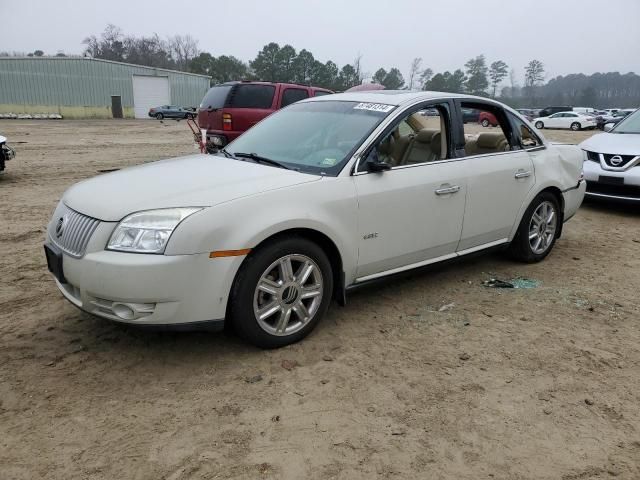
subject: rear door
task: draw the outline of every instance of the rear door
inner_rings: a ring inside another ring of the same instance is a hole
[[[533,164],[529,154],[521,148],[507,114],[501,107],[475,100],[472,102],[456,101],[458,114],[462,116],[462,108],[473,108],[491,112],[496,118],[499,127],[487,129],[480,129],[474,125],[464,125],[463,131],[458,131],[457,157],[463,158],[467,180],[467,198],[461,237],[458,247],[459,252],[471,249],[491,246],[506,242],[519,212],[528,193],[535,183]]]

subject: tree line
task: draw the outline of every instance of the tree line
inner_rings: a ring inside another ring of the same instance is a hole
[[[499,58],[489,63],[483,54],[470,59],[461,67],[452,71],[435,72],[429,67],[423,67],[421,58],[415,58],[409,66],[406,80],[398,66],[378,68],[374,73],[362,71],[362,55],[358,54],[352,62],[341,67],[331,60],[322,62],[306,49],[298,51],[292,46],[272,42],[264,46],[252,61],[246,62],[231,55],[215,56],[198,48],[198,42],[189,35],[179,35],[163,38],[157,35],[138,37],[124,34],[120,28],[110,23],[100,36],[93,35],[84,39],[85,54],[91,57],[210,75],[213,84],[236,80],[258,80],[304,84],[342,91],[366,81],[382,85],[388,89],[417,89],[470,94],[496,98],[515,107],[555,105],[574,105],[600,107],[634,107],[640,105],[640,76],[633,73],[621,74],[616,72],[559,76],[546,80],[545,66],[540,60],[534,59],[528,62],[523,71],[524,84],[519,85],[515,70]],[[45,55],[41,49],[27,55],[36,56]],[[62,51],[55,56],[66,56]],[[0,52],[0,57],[9,53]]]

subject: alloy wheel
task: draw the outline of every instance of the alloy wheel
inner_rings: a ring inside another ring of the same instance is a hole
[[[557,225],[557,215],[555,205],[549,201],[544,201],[534,211],[529,224],[529,244],[533,253],[537,255],[545,253],[552,243],[556,233]]]
[[[261,328],[271,335],[284,336],[294,334],[306,326],[318,311],[323,300],[323,280],[321,270],[315,261],[305,255],[299,254],[290,254],[282,257],[273,262],[262,274],[255,288],[253,304],[255,317]]]

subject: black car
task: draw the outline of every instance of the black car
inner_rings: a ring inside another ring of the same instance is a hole
[[[150,109],[148,113],[149,117],[154,117],[159,120],[161,120],[164,118],[176,118],[185,119],[190,118],[192,119],[196,117],[195,109],[189,108],[185,108],[177,106],[169,105],[165,105],[163,106],[155,107]]]

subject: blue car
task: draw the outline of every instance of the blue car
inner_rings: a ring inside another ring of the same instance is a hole
[[[195,118],[196,114],[195,109],[187,109],[182,107],[169,105],[163,105],[165,106],[155,107],[150,109],[148,113],[149,117],[154,117],[159,120],[166,118],[178,118],[182,119]]]

